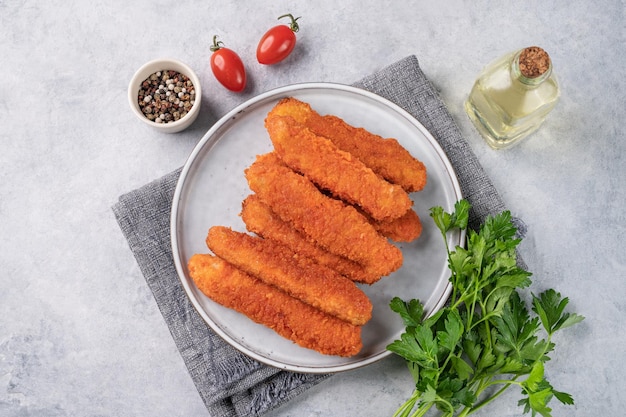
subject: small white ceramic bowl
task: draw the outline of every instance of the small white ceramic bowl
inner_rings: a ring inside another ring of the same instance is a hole
[[[201,87],[199,78],[193,70],[185,64],[177,60],[171,59],[156,59],[145,64],[135,73],[130,82],[128,89],[128,98],[131,109],[138,119],[158,130],[167,133],[173,133],[182,131],[191,125],[196,119],[199,113],[201,105]],[[187,76],[191,81],[195,90],[195,102],[187,114],[179,120],[167,123],[157,123],[147,118],[142,112],[139,106],[138,99],[138,93],[142,82],[155,72],[167,70],[175,71]]]

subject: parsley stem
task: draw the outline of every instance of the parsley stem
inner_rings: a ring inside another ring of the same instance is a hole
[[[424,404],[418,408],[418,410],[411,416],[409,417],[422,417],[429,411],[433,404],[434,403],[426,403],[428,404]]]
[[[469,407],[465,407],[461,413],[460,413],[458,417],[464,417],[468,415],[473,412],[473,409]]]
[[[488,320],[491,315],[492,314],[488,313],[480,319],[476,324],[478,324],[484,320],[485,324],[485,332],[487,341],[490,349],[493,347],[493,343],[489,320]],[[480,305],[481,305],[481,309],[483,312],[486,311],[485,305],[481,302]]]
[[[466,408],[463,413],[460,414],[459,417],[468,415],[478,410],[484,406],[488,404],[497,398],[501,395],[513,384],[521,386],[521,383],[516,381],[517,376],[516,376],[510,380],[496,380],[488,382],[480,391],[492,385],[501,384],[505,385],[492,395],[474,406],[470,408]]]
[[[451,284],[452,282],[452,291],[453,289],[451,296],[452,303],[456,302],[457,289],[458,285],[457,284],[457,280],[456,275],[453,269],[450,268],[451,273],[450,280]],[[447,235],[446,231],[440,229],[444,242],[444,247],[446,248],[447,258],[448,259],[450,259],[451,252],[449,248],[448,242]]]
[[[467,328],[470,329],[472,328],[472,320],[474,316],[475,312],[475,307],[477,302],[479,287],[478,289],[477,281],[476,283],[476,288],[474,289],[474,293],[471,295],[473,296],[471,301],[469,305],[469,310]]]
[[[417,401],[420,397],[421,393],[415,390],[410,398],[403,404],[398,409],[393,415],[393,417],[408,417],[413,409]]]
[[[453,405],[450,402],[443,398],[438,395],[436,397],[436,402],[448,409],[450,413],[449,415],[452,416],[454,415],[455,409]]]
[[[489,382],[485,385],[485,389],[486,388],[492,385],[504,384],[509,385],[513,384],[522,386],[522,383],[515,380],[517,377],[517,376],[515,378],[508,380],[493,380]]]

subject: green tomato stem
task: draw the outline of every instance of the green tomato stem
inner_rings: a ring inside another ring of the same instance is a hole
[[[291,19],[291,23],[289,25],[290,29],[295,33],[299,31],[299,26],[297,22],[298,19],[300,19],[300,17],[294,18],[292,14],[286,14],[279,17],[278,16],[278,20],[279,20],[285,17],[289,17]]]
[[[217,35],[214,35],[213,40],[213,44],[210,48],[211,51],[214,52],[220,49],[224,46],[223,42],[219,41],[217,41]]]

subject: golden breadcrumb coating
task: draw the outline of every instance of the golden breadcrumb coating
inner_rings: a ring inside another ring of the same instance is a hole
[[[366,218],[353,207],[325,195],[309,180],[284,165],[274,153],[257,156],[256,160],[245,172],[250,187],[259,197],[266,204],[284,221],[288,222],[311,240],[331,252],[348,258],[364,265],[377,275],[385,276],[401,267],[403,261],[402,252],[376,231]]]
[[[308,104],[291,97],[283,99],[269,112],[268,117],[276,116],[290,116],[316,134],[328,138],[341,150],[348,152],[361,161],[379,175],[394,184],[400,185],[408,192],[421,191],[427,183],[427,170],[423,163],[411,155],[395,138],[384,138],[359,127],[351,126],[339,117],[332,115],[323,116],[318,113]]]
[[[302,256],[286,246],[269,239],[264,239],[236,231],[224,226],[215,226],[210,228],[207,238],[207,245],[214,254],[249,274],[258,278],[268,284],[273,285],[290,295],[327,313],[356,325],[363,325],[371,318],[372,304],[366,294],[352,281],[329,268],[319,264],[306,256]]]
[[[349,153],[341,150],[327,138],[319,136],[289,116],[275,116],[267,116],[265,125],[276,152],[287,166],[302,174],[322,189],[350,204],[356,205],[373,218],[379,221],[388,221],[401,217],[412,207],[412,201],[401,186],[392,184],[380,177],[360,160]]]
[[[320,246],[310,241],[301,233],[294,228],[288,223],[282,220],[256,195],[252,194],[245,199],[242,205],[241,217],[246,225],[247,230],[267,239],[272,239],[287,246],[296,252],[312,259],[318,263],[328,267],[356,282],[371,284],[379,280],[380,276],[373,273],[363,266],[354,261],[327,251]]]
[[[189,274],[200,291],[215,302],[244,314],[255,322],[270,328],[280,335],[305,348],[312,349],[323,354],[347,357],[356,355],[362,349],[361,328],[322,312],[315,308],[292,297],[278,289],[261,281],[240,270],[223,260],[209,254],[194,254],[188,262]]]

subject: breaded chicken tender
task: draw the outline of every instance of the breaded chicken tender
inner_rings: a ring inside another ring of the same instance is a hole
[[[256,160],[245,172],[250,188],[283,220],[287,222],[314,242],[331,252],[348,258],[364,265],[377,275],[385,276],[401,267],[403,261],[402,252],[376,231],[366,218],[353,207],[325,195],[309,180],[284,165],[274,153],[257,156]]]
[[[370,216],[378,221],[390,221],[403,215],[412,207],[412,202],[404,189],[398,185],[392,184],[380,177],[362,162],[347,152],[341,150],[327,138],[317,135],[291,117],[273,115],[266,118],[265,125],[276,152],[287,166],[302,174],[322,189],[328,191],[334,196],[359,207]]]
[[[318,245],[313,243],[288,223],[282,220],[256,195],[252,194],[245,199],[242,205],[241,217],[246,226],[247,230],[267,239],[271,239],[283,244],[298,253],[314,260],[318,263],[328,267],[356,282],[371,284],[379,280],[380,276],[373,273],[363,266],[354,261],[329,252]]]
[[[421,221],[417,213],[411,209],[406,212],[402,217],[389,221],[378,221],[368,216],[366,213],[362,213],[380,234],[396,242],[411,242],[417,239],[421,235],[422,229]]]
[[[303,347],[317,351],[323,354],[347,357],[356,355],[362,349],[361,327],[353,325],[321,311],[288,295],[280,290],[261,281],[240,270],[223,260],[209,254],[197,254],[192,256],[188,263],[189,273],[199,290],[208,297],[219,304],[237,311],[245,315],[255,322],[270,328],[280,335]]]
[[[363,325],[371,318],[372,306],[370,299],[354,282],[332,270],[315,262],[309,258],[298,254],[289,248],[273,240],[260,238],[236,231],[224,226],[215,226],[210,228],[206,241],[208,246],[214,254],[247,273],[260,279],[269,285],[273,285],[291,296],[338,318],[356,325]]]
[[[312,109],[310,105],[294,98],[284,98],[269,112],[268,117],[279,116],[289,116],[293,118],[299,123],[304,125],[314,133],[329,139],[340,149],[350,153],[383,178],[392,183],[400,185],[408,192],[422,191],[427,181],[427,173],[426,168],[422,162],[415,158],[395,139],[391,138],[386,139],[362,128],[351,126],[339,117],[331,115],[322,116]]]

